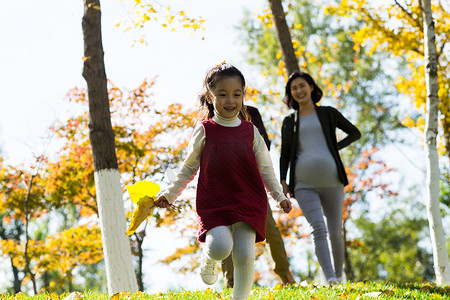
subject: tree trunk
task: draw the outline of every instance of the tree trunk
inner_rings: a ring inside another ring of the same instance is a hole
[[[89,106],[90,122],[89,126],[90,132],[90,142],[92,147],[94,166],[94,174],[97,200],[106,270],[108,293],[115,293],[125,291],[133,292],[137,291],[136,275],[134,271],[129,238],[125,235],[126,229],[125,212],[122,197],[122,191],[119,172],[115,150],[114,134],[111,123],[109,103],[101,33],[101,13],[99,0],[84,0],[84,14],[82,23],[84,42],[84,59],[83,76],[87,83]]]
[[[142,231],[134,234],[136,238],[136,242],[137,244],[136,246],[138,254],[137,273],[137,279],[138,287],[139,291],[144,291],[143,274],[143,262],[144,256],[143,247],[143,243],[145,236],[145,230]]]
[[[0,239],[4,240],[11,239],[15,241],[20,243],[20,239],[23,232],[22,230],[22,226],[18,224],[18,219],[12,222],[14,222],[14,231],[13,229],[14,234],[12,236],[8,236],[5,231],[4,228],[0,227]],[[20,292],[21,292],[22,279],[19,278],[19,272],[20,272],[18,268],[14,266],[14,262],[13,260],[14,256],[9,256],[9,258],[13,275],[13,283],[14,293],[16,294]],[[0,215],[1,218],[4,215]]]
[[[288,76],[294,72],[299,70],[298,62],[293,45],[292,40],[285,16],[284,10],[282,5],[281,0],[269,0],[270,9],[271,9],[276,29],[276,32],[282,54],[282,57],[285,64],[285,68]]]
[[[21,288],[22,280],[19,279],[19,272],[18,268],[14,266],[14,263],[12,258],[10,259],[13,272],[14,280],[14,293],[16,294],[20,292],[21,292]]]
[[[25,246],[24,251],[25,265],[25,269],[26,271],[29,275],[32,282],[33,289],[34,293],[34,295],[38,295],[37,288],[36,279],[36,275],[32,270],[30,264],[31,264],[28,253],[29,237],[29,214],[28,205],[30,200],[31,190],[33,185],[33,181],[36,175],[32,173],[28,187],[27,194],[24,200],[24,204],[25,224]]]
[[[450,284],[450,266],[448,254],[446,247],[446,241],[441,218],[439,205],[440,187],[439,183],[440,179],[439,161],[439,157],[437,149],[436,139],[438,132],[438,115],[439,109],[437,67],[434,24],[432,16],[431,5],[430,0],[421,0],[421,4],[424,23],[424,38],[426,73],[425,71],[427,95],[426,108],[425,141],[425,147],[427,163],[426,188],[427,192],[426,199],[428,217],[433,250],[434,266],[437,284]]]

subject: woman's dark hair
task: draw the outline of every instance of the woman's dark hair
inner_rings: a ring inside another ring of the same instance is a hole
[[[299,106],[297,102],[293,97],[291,93],[291,85],[293,81],[298,78],[303,78],[313,89],[311,95],[311,97],[314,103],[315,104],[319,102],[323,95],[323,91],[317,85],[314,80],[308,73],[296,71],[290,75],[286,84],[285,89],[285,96],[283,101],[288,107],[292,109],[299,110]]]
[[[217,82],[226,77],[234,77],[238,78],[241,82],[243,90],[244,96],[246,91],[246,84],[245,79],[242,73],[235,67],[231,65],[227,64],[222,64],[214,67],[208,71],[205,77],[202,90],[199,96],[200,106],[200,111],[198,115],[199,121],[210,119],[215,115],[214,110],[213,104],[208,103],[208,97],[211,97],[212,89],[216,86]],[[245,120],[249,120],[249,116],[245,108],[244,103],[239,114],[240,119]]]

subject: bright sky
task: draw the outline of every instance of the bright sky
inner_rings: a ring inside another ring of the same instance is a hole
[[[86,87],[82,74],[83,42],[81,22],[83,12],[83,0],[22,0],[22,1],[0,1],[0,27],[2,31],[2,45],[0,49],[0,144],[1,156],[6,157],[11,165],[32,161],[32,153],[41,154],[48,134],[47,128],[57,121],[64,119],[67,114],[65,95],[73,86]],[[121,88],[130,89],[138,87],[145,78],[150,79],[158,75],[154,99],[163,105],[179,102],[189,106],[195,106],[206,70],[223,61],[236,65],[247,76],[255,72],[245,64],[244,48],[234,27],[238,25],[245,6],[254,12],[261,12],[268,2],[259,0],[237,0],[215,1],[207,0],[185,1],[180,0],[170,1],[172,10],[183,10],[191,17],[201,16],[206,19],[204,31],[198,31],[192,35],[190,30],[179,30],[172,32],[159,26],[152,26],[145,30],[148,45],[133,44],[134,39],[141,37],[136,31],[123,32],[114,25],[126,18],[128,9],[118,0],[103,0],[102,5],[102,33],[107,77]],[[154,284],[167,270],[155,268],[146,278],[152,293],[183,284],[187,289],[206,288],[197,275],[192,278],[177,278]],[[6,281],[4,272],[0,270],[0,294]],[[0,259],[0,268],[8,271],[10,267],[7,261]],[[160,257],[153,253],[154,262]]]
[[[0,87],[1,91],[0,112],[0,148],[4,157],[8,157],[11,162],[17,163],[31,159],[33,153],[40,154],[48,132],[47,128],[55,121],[65,117],[67,103],[64,99],[66,93],[75,86],[85,87],[86,83],[82,75],[83,40],[81,23],[83,12],[83,0],[49,0],[41,1],[25,0],[23,1],[1,1],[0,6],[0,25],[3,29],[0,66]],[[216,1],[205,0],[187,1],[178,0],[170,1],[172,11],[183,10],[190,17],[204,17],[206,30],[194,32],[181,28],[174,32],[159,26],[152,26],[145,30],[148,45],[138,44],[132,42],[141,36],[135,31],[124,32],[114,26],[127,17],[128,8],[119,0],[102,1],[102,33],[107,77],[121,88],[132,89],[138,87],[145,78],[151,79],[158,75],[154,99],[165,104],[180,102],[187,105],[194,105],[206,71],[211,67],[225,60],[237,66],[246,76],[242,45],[234,28],[242,17],[243,7],[252,8],[252,11],[260,11],[266,1],[249,0],[243,1],[238,0]]]

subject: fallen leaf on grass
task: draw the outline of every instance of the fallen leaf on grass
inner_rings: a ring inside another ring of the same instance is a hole
[[[276,285],[274,289],[276,290],[279,290],[283,288],[283,285],[279,283],[277,284]]]
[[[302,287],[308,287],[309,284],[308,283],[305,279],[304,281],[300,282],[299,286],[300,285]]]
[[[381,292],[385,295],[393,295],[396,293],[392,290],[382,290]]]
[[[63,299],[66,300],[79,300],[83,298],[83,297],[82,293],[78,292],[73,292],[68,295],[68,296]]]
[[[383,293],[381,292],[371,292],[363,294],[363,296],[369,297],[373,297],[374,298],[379,296]]]
[[[51,293],[51,294],[47,296],[47,300],[59,300],[60,298],[57,294],[53,293]],[[1,299],[1,294],[0,297]]]
[[[118,300],[120,296],[120,293],[117,293],[115,294],[110,297],[110,300]]]

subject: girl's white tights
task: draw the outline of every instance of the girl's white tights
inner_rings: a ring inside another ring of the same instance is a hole
[[[218,226],[211,229],[206,233],[205,246],[203,249],[203,255],[208,259],[220,261],[226,258],[232,251],[234,267],[234,274],[233,299],[238,300],[246,300],[250,294],[253,282],[254,274],[255,248],[255,242],[256,234],[254,229],[248,224],[244,222],[239,222],[229,226]]]

